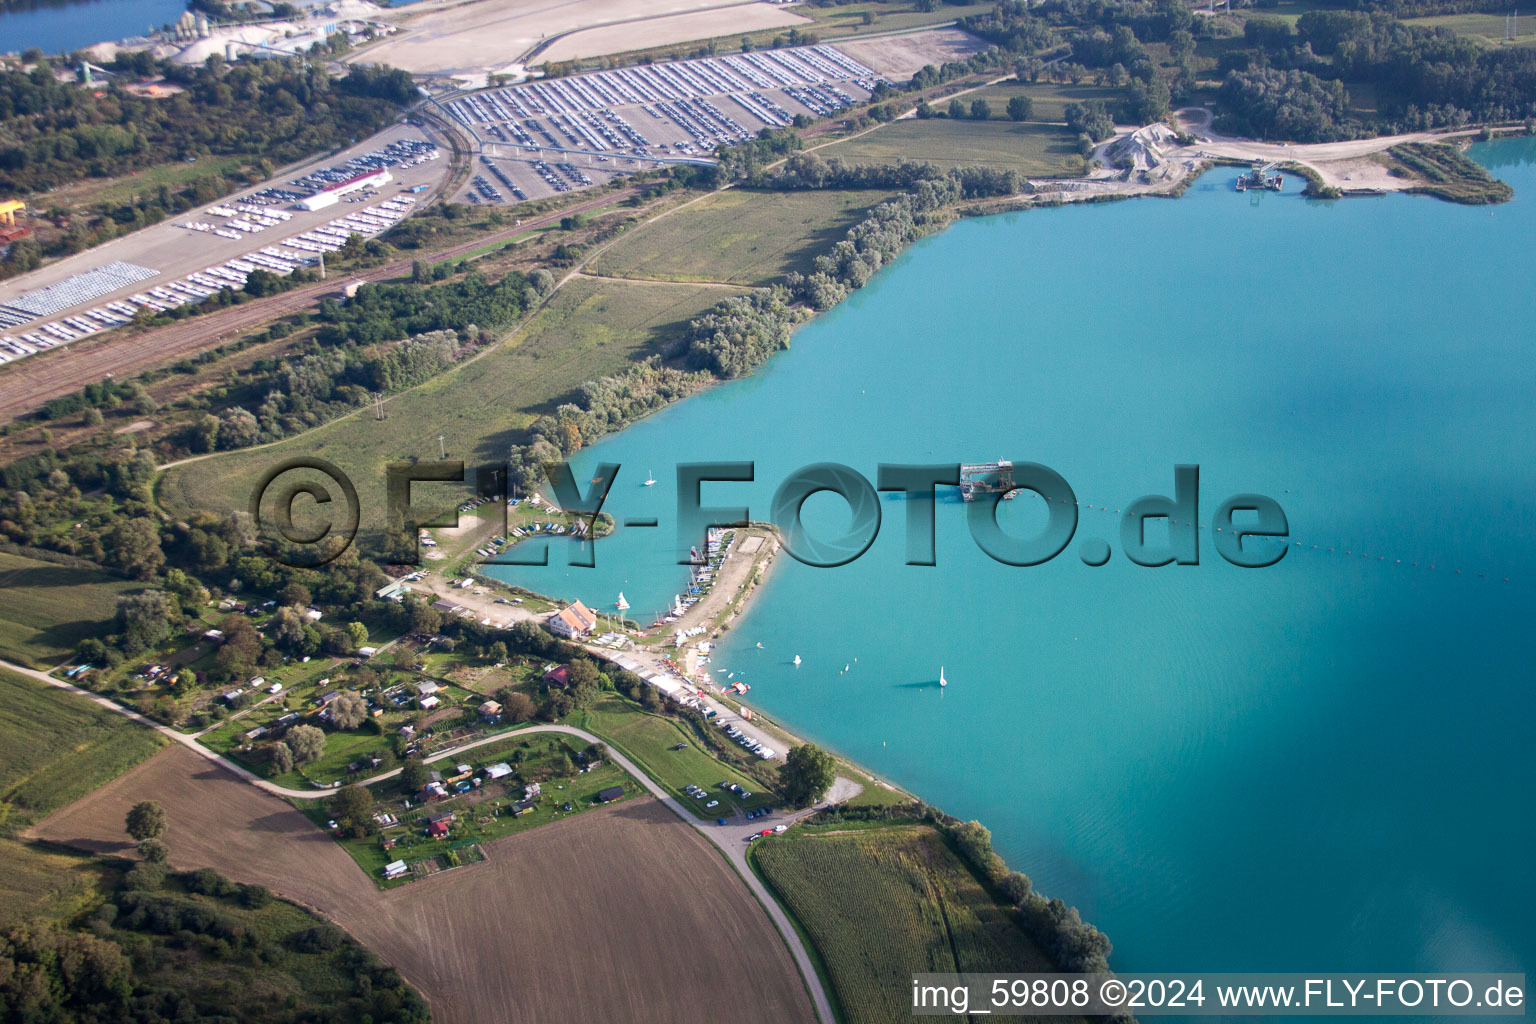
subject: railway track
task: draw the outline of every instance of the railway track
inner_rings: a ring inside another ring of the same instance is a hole
[[[335,294],[344,283],[340,277],[241,305],[228,307],[133,336],[115,330],[16,362],[0,374],[0,423],[7,423],[56,399],[80,390],[84,385],[110,377],[127,377],[192,356],[225,343],[261,325],[313,306],[323,297]],[[556,222],[564,217],[621,201],[638,190],[631,188],[598,196],[461,244],[431,252],[412,253],[411,258],[344,275],[345,283],[379,281],[409,275],[415,259],[449,260]]]

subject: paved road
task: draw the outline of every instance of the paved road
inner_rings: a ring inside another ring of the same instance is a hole
[[[830,1003],[808,952],[786,914],[747,864],[746,825],[704,825],[685,807],[631,761],[598,736],[576,727],[552,724],[527,727],[478,739],[433,756],[434,761],[452,758],[479,747],[518,736],[540,733],[558,733],[607,746],[607,757],[636,779],[648,792],[722,851],[779,930],[804,979],[822,1024],[836,1024]],[[291,789],[271,783],[201,744],[195,738],[151,720],[107,698],[36,670],[1,660],[0,667],[84,697],[105,708],[147,726],[267,792],[280,797],[314,800],[325,791]],[[780,812],[758,820],[760,828],[791,824],[815,811],[810,809],[790,813]],[[361,785],[371,786],[399,775],[400,768],[362,780]]]
[[[121,330],[110,331],[9,364],[8,372],[0,373],[0,424],[107,377],[129,377],[218,346],[253,328],[309,307],[352,281],[372,282],[409,275],[414,259],[442,262],[543,226],[558,222],[561,218],[621,201],[639,190],[627,189],[607,193],[562,209],[440,251],[412,253],[412,258],[373,268],[334,274],[331,279],[241,305],[224,308],[126,338]]]

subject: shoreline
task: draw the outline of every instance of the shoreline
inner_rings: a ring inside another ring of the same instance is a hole
[[[941,233],[960,220],[1039,208],[1052,208],[1080,203],[1111,202],[1140,198],[1180,198],[1195,180],[1219,166],[1248,166],[1252,161],[1242,156],[1201,154],[1181,156],[1178,165],[1163,164],[1171,173],[1152,184],[1136,185],[1125,179],[1060,179],[1062,184],[1103,184],[1102,188],[1091,190],[1062,189],[958,204],[947,221],[914,241]],[[578,643],[590,655],[614,662],[621,653],[648,655],[651,670],[704,687],[718,699],[729,699],[750,714],[750,723],[779,738],[779,742],[799,745],[808,741],[763,713],[745,693],[717,688],[709,677],[697,678],[673,660],[639,645],[624,652]],[[1317,151],[1330,152],[1341,146],[1350,146],[1352,160],[1356,149],[1369,153],[1382,153],[1406,140],[1447,141],[1474,136],[1480,129],[1464,129],[1445,132],[1375,138],[1348,143],[1323,143],[1298,147],[1251,143],[1268,149],[1303,150],[1288,157],[1286,171],[1307,178],[1311,188],[1313,174],[1326,183],[1313,164],[1297,158]],[[753,522],[745,529],[773,537],[773,547],[761,571],[738,581],[725,609],[730,613],[688,643],[695,651],[699,642],[715,645],[719,636],[750,609],[783,542],[772,523]],[[500,580],[479,571],[484,562],[462,568],[475,582],[473,589],[500,589],[558,609],[571,602]],[[1159,124],[1122,133],[1118,133],[1094,150],[1099,155],[1140,137],[1140,145],[1157,144]],[[839,761],[875,784],[914,799],[922,799],[841,753],[827,748]],[[669,626],[685,629],[696,627],[712,597],[726,588],[718,587]],[[1340,194],[1339,198],[1384,195],[1393,191],[1411,194],[1422,183],[1412,180],[1390,179],[1397,187],[1382,191],[1360,189]],[[595,441],[614,436],[651,415],[695,395],[728,382],[716,379],[706,386],[679,397]],[[542,620],[547,613],[520,606],[499,606],[513,620]],[[1242,147],[1250,144],[1243,140],[1212,137],[1196,145]],[[1525,137],[1522,126],[1494,130],[1494,139]],[[794,332],[829,311],[824,309],[794,328]],[[635,632],[643,636],[657,626],[643,626],[635,619],[638,628]],[[461,552],[449,556],[450,561],[459,557]],[[510,620],[501,628],[510,628]]]
[[[699,656],[699,644],[708,644],[707,653],[747,614],[771,577],[772,568],[783,550],[781,535],[774,524],[755,521],[735,531],[746,536],[729,550],[722,566],[720,583],[672,624],[618,630],[633,638],[637,635],[653,641],[664,641],[664,630],[691,629],[710,619],[714,620],[703,632],[688,639],[688,660],[681,664],[659,644],[637,643],[621,650],[568,640],[589,655],[651,680],[655,674],[701,689],[727,712],[726,702],[745,712],[736,725],[779,749],[811,742],[764,711],[745,693],[722,686],[707,673],[707,662],[691,667],[687,664]],[[571,603],[480,572],[485,562],[464,568],[465,575],[476,582],[469,588],[455,588],[445,576],[430,569],[420,585],[437,599],[463,602],[462,607],[507,617],[494,625],[505,630],[520,620],[543,624],[552,610]],[[927,801],[839,751],[826,746],[861,790],[870,785],[922,803]],[[496,592],[532,599],[545,607],[496,604]],[[736,555],[753,555],[749,564],[729,576],[726,570]],[[760,537],[760,545],[746,548],[747,541]],[[833,802],[830,792],[825,802]]]

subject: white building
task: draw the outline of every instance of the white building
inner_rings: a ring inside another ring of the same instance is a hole
[[[312,212],[334,205],[341,197],[357,191],[381,187],[393,178],[386,169],[355,176],[300,200],[295,205],[300,209]]]
[[[597,627],[597,615],[578,601],[568,607],[553,614],[547,621],[547,628],[556,635],[567,638],[574,638],[591,632]]]

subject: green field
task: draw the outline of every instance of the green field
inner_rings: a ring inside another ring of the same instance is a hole
[[[1418,26],[1446,28],[1459,35],[1474,38],[1493,45],[1504,45],[1506,26],[1506,15],[1502,13],[1465,13],[1404,19],[1405,23]],[[1536,18],[1528,14],[1518,19],[1514,44],[1527,46],[1536,44]]]
[[[0,873],[0,928],[16,920],[59,922],[71,919],[100,899],[98,889],[103,878],[112,874],[102,863],[85,855],[57,849],[41,844],[0,837],[0,861],[5,864],[5,871]]]
[[[1124,91],[1088,83],[1075,84],[1047,82],[1022,83],[1012,81],[985,86],[958,96],[967,107],[975,99],[985,99],[991,104],[993,120],[1007,120],[1006,105],[1014,95],[1026,95],[1033,101],[1029,121],[1052,122],[1064,122],[1066,105],[1073,103],[1084,103],[1094,100],[1112,104],[1121,99]],[[936,105],[943,109],[948,102],[940,99]]]
[[[1044,177],[1081,173],[1081,160],[1076,149],[1075,135],[1063,126],[1026,122],[951,120],[945,118],[921,120],[915,118],[892,122],[859,136],[818,148],[816,152],[825,159],[840,157],[850,163],[893,163],[904,160],[935,164],[941,167],[978,166],[1017,170],[1029,176]]]
[[[281,460],[301,455],[328,459],[349,475],[358,489],[364,528],[376,528],[383,519],[385,464],[393,459],[438,458],[440,434],[449,457],[486,465],[504,461],[510,445],[523,439],[527,425],[568,398],[577,384],[621,370],[637,359],[658,351],[667,340],[684,331],[689,320],[734,292],[721,288],[652,283],[631,283],[578,278],[565,285],[523,331],[483,357],[395,397],[385,405],[385,420],[376,421],[372,407],[258,452],[235,453],[178,467],[162,476],[159,499],[168,510],[223,510],[244,507],[259,475]],[[413,492],[426,504],[466,493],[446,485],[419,485]]]
[[[141,586],[96,568],[76,568],[0,552],[0,657],[44,670],[68,658],[81,638],[109,633],[119,596]]]
[[[33,205],[43,210],[56,205],[85,204],[115,205],[125,203],[137,196],[153,193],[162,185],[178,191],[196,178],[233,172],[254,162],[257,156],[204,156],[190,162],[184,160],[155,166],[119,177],[107,179],[89,179],[54,191],[35,196]]]
[[[811,18],[815,25],[807,30],[825,39],[858,37],[864,35],[897,31],[950,22],[961,16],[984,16],[995,8],[995,3],[975,3],[959,9],[940,4],[931,11],[923,12],[912,2],[886,2],[876,1],[824,6],[800,5],[793,12]],[[871,15],[872,25],[862,24],[865,12]]]
[[[890,193],[875,191],[820,191],[764,193],[735,189],[714,194],[665,216],[632,237],[623,239],[594,263],[591,271],[602,275],[672,281],[713,281],[755,286],[772,284],[793,271],[807,272],[815,255],[829,250],[868,209],[889,197]]]
[[[792,833],[760,841],[752,851],[753,862],[813,944],[845,1024],[873,1024],[909,1017],[911,977],[915,973],[1054,971],[1050,959],[1015,925],[1012,909],[995,902],[935,830],[924,826],[895,826],[847,831]]]
[[[727,766],[708,753],[683,725],[673,720],[634,708],[617,697],[607,696],[585,712],[585,722],[572,718],[572,722],[600,736],[629,757],[682,803],[707,820],[732,816],[735,812],[770,805],[775,801],[773,794],[762,791],[762,784]],[[754,795],[745,801],[717,785],[723,781],[735,783]],[[683,788],[691,783],[709,792],[707,799],[700,800],[688,795]],[[704,807],[711,799],[720,801],[716,808]],[[680,743],[687,744],[683,750],[670,749]]]
[[[862,0],[850,4],[822,6],[800,4],[792,12],[810,20],[811,24],[759,30],[745,34],[755,48],[769,48],[776,38],[786,38],[792,27],[826,42],[851,39],[951,23],[961,16],[982,16],[994,10],[997,4],[990,2],[973,3],[959,9],[940,3],[930,11],[921,11],[914,0]],[[626,66],[646,61],[682,57],[713,45],[719,52],[728,53],[738,50],[744,34],[736,33],[691,42],[661,45],[578,62],[587,67]],[[870,15],[871,24],[863,24],[866,11]]]
[[[83,698],[0,669],[0,773],[0,835],[13,834],[120,775],[152,754],[164,742],[157,733],[100,707]]]

